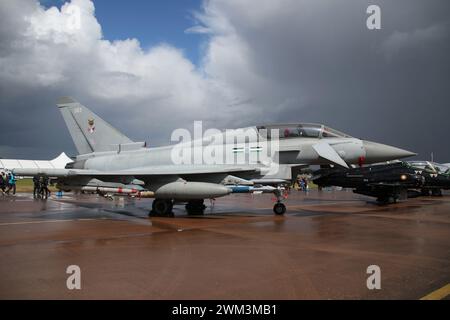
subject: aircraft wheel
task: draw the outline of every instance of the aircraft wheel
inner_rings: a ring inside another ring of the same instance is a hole
[[[187,203],[185,207],[188,214],[191,215],[203,215],[206,208],[206,207],[204,204],[204,200],[202,199],[198,200],[192,200]]]
[[[149,215],[152,216],[173,216],[173,212],[172,211],[173,207],[173,203],[171,200],[161,199],[155,199],[152,204],[152,209]]]
[[[283,203],[279,202],[274,205],[273,210],[276,215],[284,215],[286,211],[286,207]]]
[[[442,196],[442,190],[440,189],[432,189],[431,194],[436,197],[437,196]]]
[[[385,196],[377,198],[377,202],[379,202],[379,204],[384,205],[394,204],[397,203],[397,198],[394,196]]]

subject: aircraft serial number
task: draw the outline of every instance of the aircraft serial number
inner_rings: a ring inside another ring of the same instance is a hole
[[[191,306],[180,304],[179,305],[172,307],[171,314],[176,316],[179,315],[187,315],[196,316],[200,318],[204,318],[208,314],[214,314],[218,316],[225,315],[239,315],[243,316],[248,315],[272,316],[277,314],[277,305],[264,305],[242,304],[243,305],[232,304],[228,305],[224,304],[219,304],[214,307],[216,308],[209,308],[205,306]]]
[[[276,315],[276,305],[216,305],[217,309],[216,314],[219,315]]]

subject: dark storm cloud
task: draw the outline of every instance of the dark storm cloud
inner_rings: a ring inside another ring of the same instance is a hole
[[[61,94],[74,96],[133,139],[150,141],[150,145],[168,143],[172,129],[191,126],[193,120],[206,120],[208,127],[235,127],[275,121],[304,121],[323,122],[355,136],[400,146],[419,153],[425,159],[432,150],[439,161],[450,162],[450,149],[441,143],[450,133],[447,123],[449,116],[450,45],[449,4],[444,0],[356,1],[312,1],[259,1],[217,0],[205,2],[202,11],[197,14],[198,29],[209,34],[202,65],[197,69],[174,48],[163,45],[143,51],[137,41],[130,40],[112,43],[101,39],[101,31],[89,2],[82,0],[73,1],[84,8],[85,24],[79,34],[74,35],[51,27],[52,22],[60,22],[61,14],[50,15],[30,1],[21,0],[13,4],[4,1],[0,6],[0,88],[3,125],[0,130],[0,156],[14,157],[19,156],[49,158],[64,150],[73,153],[74,149],[54,102]],[[381,7],[381,30],[367,30],[366,25],[366,9],[371,3]]]
[[[246,3],[225,1],[213,5],[212,12],[226,12],[226,16],[238,38],[245,44],[250,68],[263,79],[270,79],[267,87],[254,86],[250,83],[243,84],[251,99],[260,105],[265,105],[265,113],[259,115],[262,119],[268,115],[280,121],[307,121],[324,122],[356,136],[401,146],[417,152],[427,159],[432,150],[441,162],[450,160],[450,149],[441,143],[441,139],[449,135],[450,130],[446,122],[449,116],[450,44],[449,1],[297,1],[297,6],[288,1],[261,9],[261,14],[255,13]],[[371,4],[380,5],[382,16],[382,30],[367,30],[366,25],[366,9]],[[240,81],[237,76],[229,75],[228,81]]]

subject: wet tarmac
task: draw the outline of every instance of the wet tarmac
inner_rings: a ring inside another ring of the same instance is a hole
[[[212,203],[206,202],[208,208],[205,217],[188,217],[182,206],[174,207],[175,218],[149,218],[147,214],[153,200],[120,198],[110,200],[94,195],[67,195],[45,201],[35,200],[28,194],[0,198],[0,299],[272,299],[419,299],[450,283],[450,195],[413,199],[390,206],[379,206],[369,198],[344,191],[322,192],[312,191],[307,194],[293,190],[286,202],[289,211],[283,218],[272,214],[273,198],[269,195],[250,195],[240,194],[218,199]],[[81,290],[68,290],[66,268],[70,265],[78,265],[81,270]],[[368,276],[367,267],[375,264],[381,269],[381,290],[369,290],[366,283]]]

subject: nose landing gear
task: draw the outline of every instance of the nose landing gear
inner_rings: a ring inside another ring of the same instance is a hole
[[[280,202],[278,202],[274,205],[273,210],[276,215],[284,215],[284,214],[286,211],[286,206],[282,203]]]
[[[278,188],[274,190],[274,193],[277,199],[277,201],[274,206],[273,209],[274,213],[277,215],[284,215],[286,212],[286,207],[282,202],[283,199],[282,190]]]

